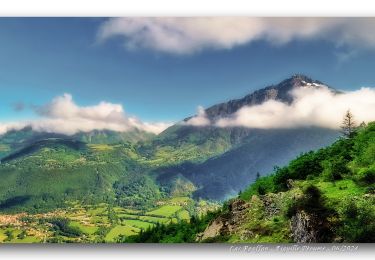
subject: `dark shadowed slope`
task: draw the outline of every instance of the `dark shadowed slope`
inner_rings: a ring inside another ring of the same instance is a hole
[[[179,161],[175,159],[175,165],[161,168],[155,171],[161,184],[170,186],[169,179],[175,180],[177,176],[183,176],[195,184],[198,189],[194,196],[215,199],[222,199],[230,195],[237,193],[247,185],[254,181],[257,173],[264,174],[272,171],[273,167],[283,165],[296,156],[303,152],[317,149],[330,144],[337,138],[338,132],[334,130],[315,127],[290,129],[254,129],[235,127],[230,128],[206,127],[200,127],[178,124],[166,130],[155,139],[150,154],[153,148],[155,153],[164,146],[171,146],[175,149],[183,150],[190,144],[195,144],[195,156],[184,157]],[[320,88],[323,83],[301,75],[295,75],[279,83],[256,91],[240,99],[232,100],[226,103],[215,105],[205,110],[211,121],[232,114],[242,107],[260,104],[270,99],[278,100],[288,104],[293,101],[289,93],[292,89],[306,86]],[[331,88],[334,93],[340,93]],[[211,158],[204,162],[206,158]]]

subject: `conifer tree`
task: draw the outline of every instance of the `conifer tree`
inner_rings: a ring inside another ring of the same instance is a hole
[[[348,138],[352,137],[355,132],[357,127],[355,122],[354,117],[350,110],[347,110],[347,111],[344,117],[341,127],[343,135],[347,138]]]

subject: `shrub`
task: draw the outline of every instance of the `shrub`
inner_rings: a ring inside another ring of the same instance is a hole
[[[17,235],[17,238],[22,240],[23,239],[27,236],[27,234],[25,230],[22,230],[20,234]]]
[[[303,180],[308,178],[311,179],[320,174],[324,169],[321,163],[325,157],[325,152],[323,149],[316,152],[309,152],[301,155],[297,158],[289,163],[287,167],[280,168],[276,168],[275,176],[274,180],[277,187],[278,191],[287,190],[287,179],[299,180]]]
[[[69,220],[64,218],[53,218],[48,221],[49,222],[52,224],[52,230],[54,230],[56,234],[65,236],[70,237],[79,237],[81,234],[82,236],[82,231],[77,227],[73,227],[69,225]]]
[[[359,173],[359,180],[367,184],[371,184],[375,183],[375,167],[370,167],[372,168],[362,169]]]
[[[375,187],[373,186],[369,186],[371,187],[367,187],[366,192],[368,194],[375,194]]]
[[[303,196],[300,198],[291,202],[287,211],[287,215],[289,218],[296,214],[297,211],[302,210],[303,210],[309,213],[317,214],[321,217],[323,218],[328,216],[328,215],[332,213],[326,206],[325,197],[323,197],[320,190],[315,186],[311,184],[305,188],[303,192]]]
[[[12,231],[8,230],[4,232],[6,233],[4,234],[8,237],[4,240],[6,241],[10,241],[14,239],[14,236]]]
[[[335,157],[331,158],[328,160],[323,161],[322,164],[324,167],[323,176],[327,181],[331,181],[340,180],[344,177],[342,176],[350,173],[349,167],[348,169],[347,165],[348,161],[342,156],[338,156],[340,157]]]
[[[266,194],[270,192],[275,192],[276,188],[275,187],[274,181],[274,177],[272,174],[271,176],[261,177],[255,181],[252,185],[240,194],[239,197],[244,200],[248,200],[250,199],[252,195],[262,195]]]
[[[340,226],[339,225],[337,234],[344,238],[344,242],[352,242],[357,243],[368,242],[375,242],[375,225],[374,221],[375,217],[375,210],[373,205],[371,201],[361,200],[350,200],[342,205],[342,210],[341,212],[342,218]]]

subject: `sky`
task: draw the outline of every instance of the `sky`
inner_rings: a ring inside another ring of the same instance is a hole
[[[26,122],[33,122],[36,128],[57,130],[68,119],[71,125],[65,129],[65,133],[74,133],[77,129],[86,131],[98,125],[102,128],[109,124],[113,130],[125,130],[132,126],[157,133],[173,123],[197,113],[197,106],[206,107],[231,99],[238,98],[271,84],[275,84],[297,73],[304,74],[341,90],[352,92],[362,88],[375,86],[375,19],[315,18],[283,18],[212,17],[208,18],[0,18],[0,134],[11,127],[20,126]],[[78,129],[84,122],[86,127]]]

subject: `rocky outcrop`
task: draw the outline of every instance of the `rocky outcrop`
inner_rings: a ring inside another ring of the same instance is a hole
[[[230,203],[229,208],[229,212],[223,214],[218,217],[211,222],[207,227],[204,232],[197,235],[197,241],[202,241],[220,236],[226,236],[235,233],[239,226],[242,224],[246,217],[246,214],[250,206],[250,204],[240,199],[236,199]]]
[[[294,242],[299,243],[314,243],[319,242],[319,229],[317,228],[320,224],[316,217],[306,213],[305,211],[298,211],[291,219],[291,223],[290,227],[292,232],[292,235]]]
[[[283,199],[281,198],[280,198],[279,194],[274,194],[270,193],[270,194],[259,196],[264,206],[265,216],[266,218],[270,218],[280,213],[280,199]]]
[[[212,221],[202,233],[197,236],[197,241],[203,241],[221,236],[223,237],[235,234],[242,241],[244,241],[257,236],[258,228],[252,229],[245,226],[254,219],[252,218],[258,219],[261,214],[264,219],[270,220],[274,217],[279,215],[283,204],[284,198],[283,193],[275,194],[271,193],[266,195],[253,195],[249,202],[246,202],[240,199],[233,200],[229,205],[229,209],[228,212],[222,214]]]

